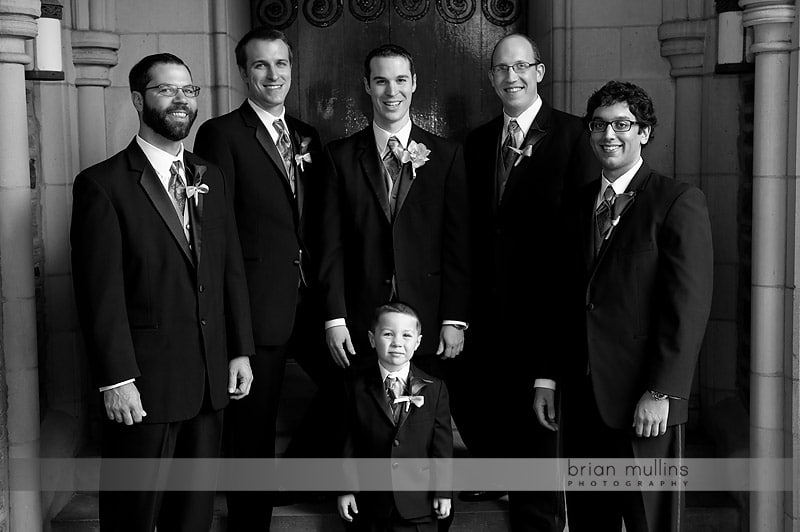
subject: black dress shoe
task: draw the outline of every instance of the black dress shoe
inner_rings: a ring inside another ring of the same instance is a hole
[[[496,500],[507,494],[503,491],[463,491],[459,493],[459,499],[466,502],[474,502]]]

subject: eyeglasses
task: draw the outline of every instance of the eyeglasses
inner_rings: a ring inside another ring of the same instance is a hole
[[[508,65],[502,64],[494,65],[490,68],[490,72],[494,75],[499,75],[508,73],[511,70],[518,74],[521,74],[527,71],[531,68],[539,64],[539,62],[519,62],[512,65]]]
[[[168,84],[162,84],[152,87],[146,87],[145,90],[150,90],[155,89],[158,91],[158,95],[166,97],[174,97],[179,90],[188,98],[195,98],[200,94],[201,87],[194,85],[187,85],[180,87]]]
[[[637,121],[625,120],[620,120],[606,121],[599,119],[592,119],[588,125],[590,132],[595,133],[605,132],[610,124],[614,132],[629,132],[633,125],[637,124],[641,125],[641,123]]]

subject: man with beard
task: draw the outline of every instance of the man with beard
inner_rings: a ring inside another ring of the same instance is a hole
[[[185,150],[182,143],[196,118],[198,87],[193,85],[190,70],[177,56],[162,53],[146,57],[133,67],[129,76],[132,100],[141,121],[138,134],[125,150],[79,174],[75,181],[71,240],[75,297],[90,363],[103,399],[107,419],[102,426],[100,513],[101,529],[107,531],[208,530],[212,521],[213,492],[163,490],[163,481],[180,480],[182,486],[201,486],[198,468],[172,479],[167,461],[139,461],[124,470],[112,458],[217,458],[221,450],[222,410],[230,399],[240,399],[248,394],[252,379],[248,356],[254,353],[247,291],[238,237],[226,187],[219,169]]]

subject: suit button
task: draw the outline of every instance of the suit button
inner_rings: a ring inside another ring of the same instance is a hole
[[[199,292],[202,293],[204,292],[204,285],[202,284],[200,284],[198,288]]]
[[[205,326],[206,325],[206,321],[205,319],[201,319],[200,322],[202,326]]]
[[[191,251],[193,249],[193,245],[191,244],[188,245],[188,246]]]
[[[594,303],[588,303],[586,307],[588,311],[592,311],[596,308],[595,307]]]
[[[295,259],[294,261],[293,259],[293,264],[297,266],[298,265],[300,264],[300,260]]]
[[[388,280],[384,280],[384,284],[389,285],[391,285],[392,282],[391,279],[386,279]]]
[[[391,467],[393,468],[391,469],[396,469],[400,466],[399,465],[397,462],[393,462]]]
[[[401,445],[400,444],[399,440],[395,439],[393,442],[393,446],[397,447],[397,446]]]
[[[190,230],[191,229],[191,225],[189,224],[186,225],[186,230]]]

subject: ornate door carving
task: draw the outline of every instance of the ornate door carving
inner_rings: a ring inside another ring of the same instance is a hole
[[[436,133],[461,140],[468,131],[498,113],[500,108],[486,77],[493,45],[502,36],[513,31],[525,31],[524,0],[251,0],[253,25],[264,24],[284,30],[295,45],[293,89],[287,102],[289,112],[318,127],[325,142],[354,132],[366,126],[371,116],[370,102],[363,88],[363,58],[370,49],[387,42],[398,44],[409,50],[414,57],[417,76],[417,88],[412,106],[412,115],[415,123]]]

